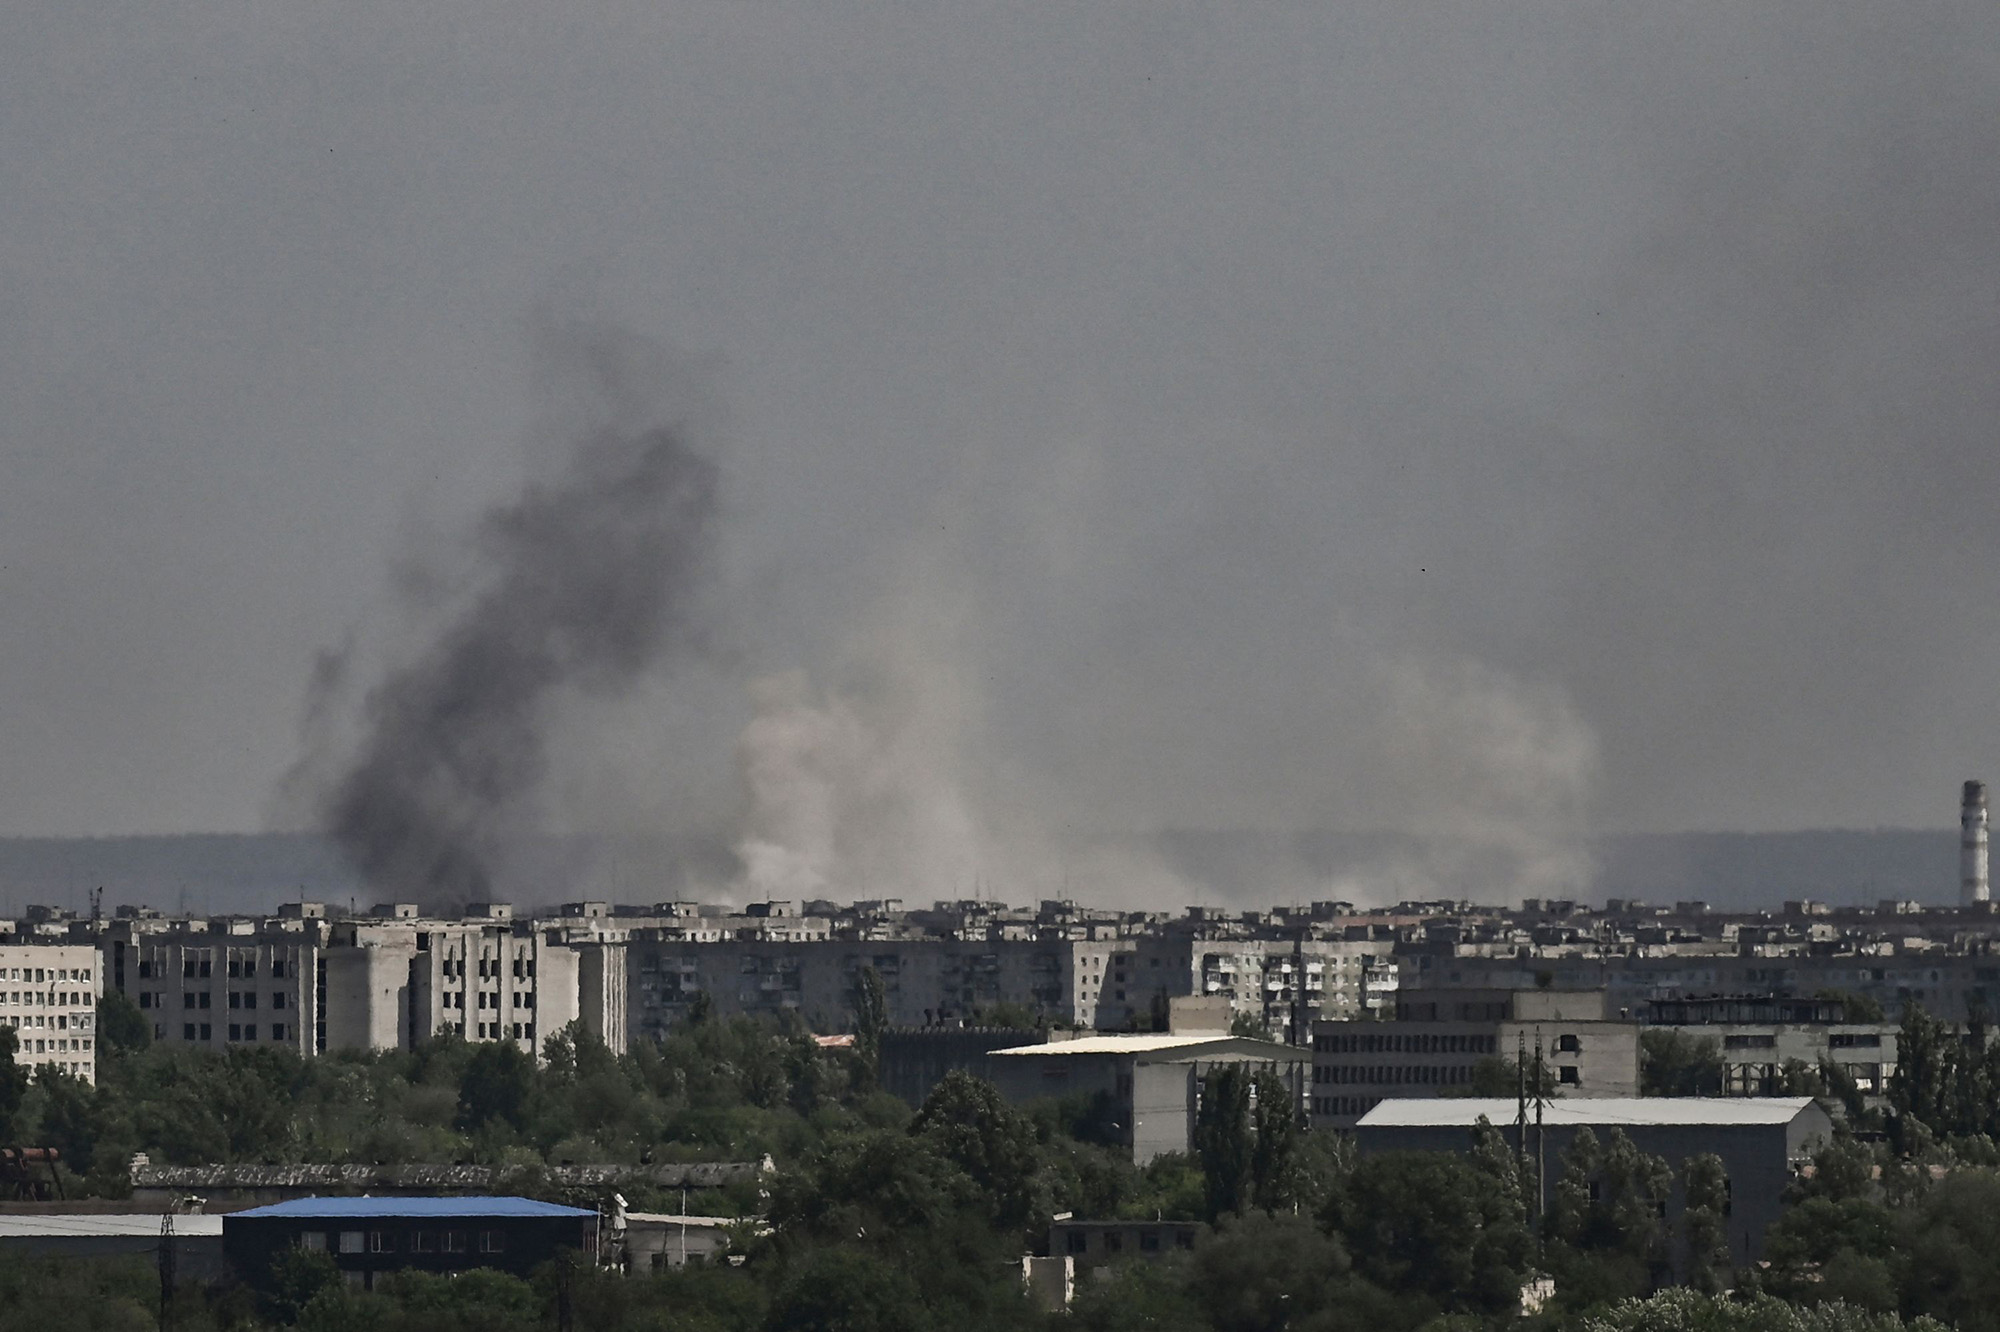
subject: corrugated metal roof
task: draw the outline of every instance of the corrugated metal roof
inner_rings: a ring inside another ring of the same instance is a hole
[[[1563,1098],[1544,1102],[1543,1123],[1555,1126],[1781,1125],[1789,1123],[1814,1102],[1810,1097],[1772,1098]],[[1482,1115],[1497,1127],[1514,1124],[1519,1106],[1514,1098],[1392,1098],[1383,1100],[1361,1117],[1356,1127],[1472,1127]],[[1531,1105],[1528,1112],[1531,1122],[1536,1112]]]
[[[507,1217],[521,1218],[594,1217],[596,1212],[518,1197],[465,1196],[457,1197],[312,1197],[295,1199],[229,1214],[234,1218],[342,1219],[346,1218]]]
[[[0,1214],[0,1238],[152,1237],[160,1234],[162,1217],[159,1213],[118,1214],[99,1213],[95,1214]],[[222,1215],[178,1214],[173,1218],[176,1237],[219,1237],[222,1233]]]

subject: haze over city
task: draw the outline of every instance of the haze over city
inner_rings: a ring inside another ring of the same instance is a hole
[[[1391,849],[1335,871],[1274,865],[1272,886],[1333,894],[1589,892],[1609,834],[1949,826],[1960,780],[1996,769],[1993,476],[1996,17],[1989,7],[1687,6],[1621,14],[1573,4],[1202,8],[1108,3],[1053,24],[1032,7],[602,5],[587,26],[528,8],[47,10],[0,43],[1,265],[0,582],[0,834],[20,837],[343,829],[364,874],[464,899],[524,831],[646,839],[698,849],[661,877],[711,895],[1057,895],[1169,907],[1201,896],[1203,861],[1160,848],[1192,833],[1391,835]],[[402,745],[431,716],[450,749],[466,734],[439,662],[483,699],[474,773]],[[678,500],[622,508],[635,475]],[[401,811],[434,816],[411,854]],[[372,805],[355,774],[395,777]]]

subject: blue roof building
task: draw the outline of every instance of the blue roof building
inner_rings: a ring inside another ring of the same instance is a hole
[[[265,1285],[275,1258],[292,1249],[326,1252],[350,1283],[369,1288],[381,1273],[412,1268],[445,1274],[485,1266],[524,1276],[567,1249],[595,1258],[599,1215],[594,1211],[516,1197],[457,1196],[453,1197],[314,1197],[296,1199],[226,1215],[223,1219],[223,1253],[240,1276],[253,1285]]]

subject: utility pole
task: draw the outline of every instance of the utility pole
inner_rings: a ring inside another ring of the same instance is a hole
[[[1543,1089],[1543,1045],[1539,1025],[1536,1029],[1534,1060],[1534,1079],[1536,1130],[1536,1214],[1538,1226],[1546,1212],[1546,1143],[1544,1121],[1545,1097]]]
[[[170,1332],[173,1320],[173,1294],[177,1283],[173,1203],[170,1203],[162,1218],[157,1260],[160,1289],[157,1321],[160,1332]]]

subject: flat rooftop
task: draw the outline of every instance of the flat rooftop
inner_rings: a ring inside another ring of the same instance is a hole
[[[235,1218],[346,1219],[381,1218],[531,1218],[596,1217],[597,1212],[518,1197],[496,1196],[426,1197],[313,1197],[294,1199],[228,1214]]]
[[[64,1213],[60,1214],[0,1214],[0,1239],[31,1238],[155,1237],[160,1234],[163,1218],[161,1213]],[[172,1218],[176,1238],[221,1237],[223,1228],[223,1215],[177,1214]]]

